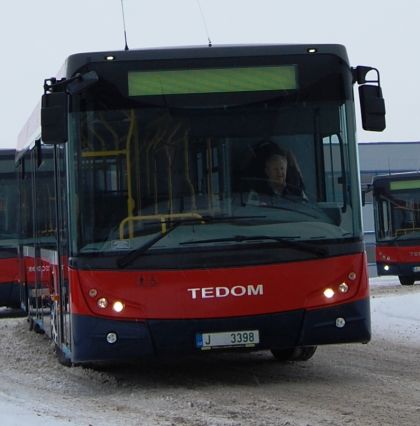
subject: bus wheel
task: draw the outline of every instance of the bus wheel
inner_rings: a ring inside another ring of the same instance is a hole
[[[410,276],[399,276],[399,280],[402,286],[403,285],[413,285],[415,280]]]
[[[310,359],[314,354],[318,346],[306,346],[304,347],[298,347],[283,349],[271,349],[271,353],[272,353],[276,360],[283,362],[288,361],[305,361]]]

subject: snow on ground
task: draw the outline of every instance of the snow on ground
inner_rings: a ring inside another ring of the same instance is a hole
[[[372,331],[376,343],[391,341],[404,347],[420,348],[420,285],[408,286],[400,286],[397,277],[376,277],[370,279],[371,297]],[[46,400],[42,402],[34,400],[28,400],[26,396],[31,394],[31,390],[20,388],[12,376],[8,376],[8,369],[0,365],[2,377],[9,385],[0,384],[0,426],[17,426],[23,424],[34,426],[91,425],[87,412],[84,417],[83,407],[76,420],[68,420],[72,417],[61,417],[59,410],[51,410],[51,401]],[[44,379],[48,381],[48,377],[37,377],[49,370],[51,379],[55,376],[62,382],[64,388],[69,384],[74,387],[78,380],[83,382],[84,374],[96,375],[99,382],[101,381],[101,373],[92,371],[91,373],[78,369],[64,370],[51,355],[49,364],[37,370],[39,366],[36,361],[33,366],[36,371],[30,370],[26,372],[29,376],[38,374],[31,383],[38,389]],[[107,425],[111,423],[105,421],[105,415],[106,407],[97,407],[94,424]],[[160,422],[155,423],[153,418],[143,419],[141,424],[169,424]],[[93,395],[101,392],[99,383],[97,390],[92,383],[88,386]],[[0,316],[8,312],[5,308],[0,308]],[[147,410],[147,396],[143,408]],[[140,398],[137,403],[141,405],[144,398]],[[153,387],[153,392],[160,392],[158,388]],[[30,354],[31,357],[36,357],[36,352]],[[14,342],[5,342],[6,346]],[[66,373],[55,374],[59,371]],[[75,378],[74,374],[81,376]],[[194,410],[193,404],[190,409]]]
[[[420,287],[419,284],[404,287],[399,284],[397,277],[377,277],[370,279],[370,285],[372,290],[371,305],[372,327],[372,334],[387,338],[389,340],[399,344],[405,344],[420,347],[420,292],[415,292],[411,291]]]

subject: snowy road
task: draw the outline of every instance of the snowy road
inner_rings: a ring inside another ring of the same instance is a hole
[[[46,337],[28,332],[25,318],[0,319],[0,425],[80,425],[84,426],[121,425],[182,425],[186,426],[217,425],[368,425],[418,425],[420,417],[420,286],[402,287],[392,279],[371,279],[372,297],[372,318],[373,340],[367,345],[347,345],[320,347],[314,357],[307,362],[279,364],[266,352],[250,354],[216,354],[175,362],[141,364],[98,371],[80,368],[64,368],[56,360]]]

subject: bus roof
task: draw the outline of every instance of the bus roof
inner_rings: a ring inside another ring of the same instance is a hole
[[[262,57],[266,56],[289,55],[311,55],[328,54],[338,56],[349,66],[348,58],[345,46],[338,44],[280,44],[274,45],[253,44],[249,45],[194,46],[153,48],[130,50],[76,53],[69,56],[55,77],[58,79],[71,77],[86,64],[99,63],[136,61],[177,60],[216,58]],[[16,155],[17,162],[25,150],[33,145],[36,139],[40,139],[40,103],[38,103],[18,135]]]
[[[377,186],[383,185],[389,182],[394,181],[401,181],[415,179],[420,179],[420,171],[413,171],[409,172],[406,172],[396,173],[385,175],[378,175],[373,177],[372,181],[372,185]]]
[[[294,44],[260,45],[225,45],[208,47],[206,46],[172,47],[140,49],[136,50],[110,51],[79,53],[74,54],[68,57],[62,69],[64,76],[69,77],[73,75],[79,68],[88,63],[93,63],[115,61],[133,61],[144,60],[144,61],[199,58],[237,57],[277,55],[312,54],[332,54],[341,57],[348,65],[348,59],[346,50],[344,46],[339,44]]]

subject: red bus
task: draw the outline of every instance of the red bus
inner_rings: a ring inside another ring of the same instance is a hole
[[[373,194],[376,241],[376,259],[378,275],[398,275],[401,285],[413,285],[415,281],[420,279],[420,172],[407,172],[374,177],[372,184]]]
[[[20,302],[19,289],[17,281],[18,273],[17,248],[17,216],[18,208],[17,185],[15,165],[15,149],[2,149],[0,152],[0,306],[5,306],[15,308],[20,307]]]
[[[32,326],[52,336],[60,361],[65,364],[199,353],[214,350],[271,350],[277,359],[308,359],[320,344],[370,341],[370,318],[367,269],[362,234],[358,161],[355,136],[354,82],[359,84],[364,129],[379,131],[385,127],[385,110],[377,70],[366,67],[350,68],[345,48],[339,45],[272,45],[175,48],[74,54],[67,59],[60,76],[45,80],[43,100],[20,134],[17,155],[22,215],[20,253],[22,290]],[[377,77],[370,82],[366,77],[372,73]]]

